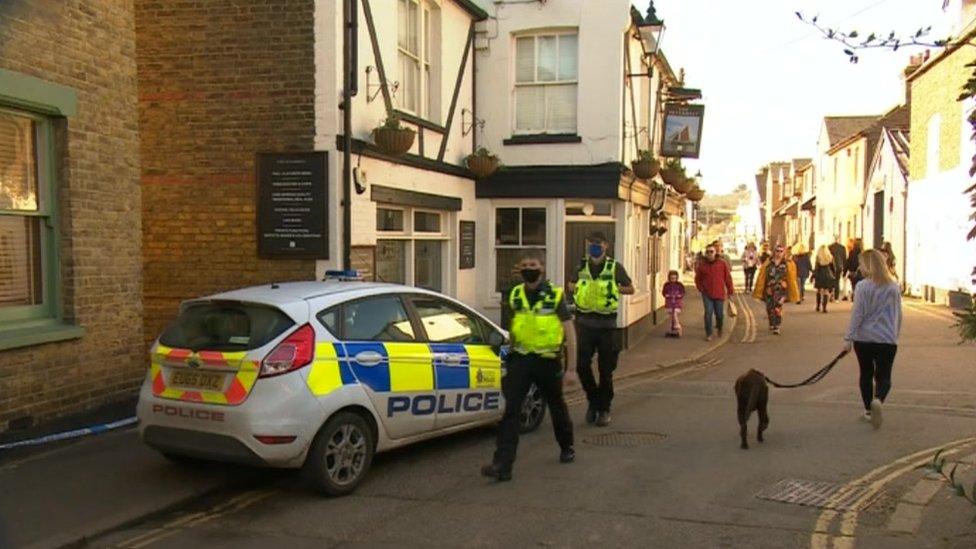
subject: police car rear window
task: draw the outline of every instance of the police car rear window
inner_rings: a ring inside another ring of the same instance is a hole
[[[269,307],[230,302],[212,302],[188,305],[177,318],[160,337],[160,342],[165,346],[198,350],[233,351],[249,350],[261,347],[279,336],[295,324],[286,314],[279,310]]]

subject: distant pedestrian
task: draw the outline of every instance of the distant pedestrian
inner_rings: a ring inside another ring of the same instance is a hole
[[[860,370],[859,386],[865,411],[864,418],[876,429],[882,425],[882,404],[891,390],[891,376],[902,320],[900,287],[885,265],[883,254],[876,250],[868,250],[860,254],[858,265],[863,278],[855,287],[855,298],[848,329],[845,336],[845,351],[853,349],[857,357]]]
[[[835,288],[838,274],[833,261],[833,256],[827,247],[822,245],[819,249],[816,256],[816,265],[812,277],[817,294],[817,311],[827,313],[827,305],[831,299]]]
[[[769,243],[765,241],[761,245],[761,249],[759,257],[759,264],[761,265],[768,261],[772,256],[769,249]]]
[[[686,293],[686,288],[679,280],[679,273],[675,270],[671,270],[668,275],[668,282],[664,284],[662,293],[665,299],[665,307],[668,312],[671,324],[668,336],[679,337],[682,335],[682,328],[679,317],[683,309],[683,299]]]
[[[696,288],[701,292],[704,308],[704,323],[707,341],[712,341],[713,337],[712,322],[714,318],[718,336],[721,337],[723,331],[725,300],[735,294],[729,264],[725,261],[718,259],[715,245],[709,245],[705,252],[705,260],[700,263],[696,271],[695,280]]]
[[[711,244],[716,247],[716,257],[727,264],[729,272],[732,272],[731,258],[724,253],[724,243],[718,239]],[[731,300],[727,300],[728,308],[728,313],[730,317],[735,317],[737,313],[735,308]]]
[[[755,275],[759,262],[759,257],[755,243],[749,242],[746,246],[741,258],[743,266],[743,271],[745,279],[745,290],[747,293],[752,292]]]
[[[796,301],[800,298],[796,277],[796,267],[794,263],[785,259],[785,247],[777,244],[772,258],[761,266],[759,271],[755,289],[753,293],[754,297],[765,302],[770,329],[773,334],[777,335],[781,333],[783,310],[783,305],[787,300]]]
[[[885,240],[880,250],[884,256],[886,266],[891,274],[896,278],[898,278],[896,264],[895,255],[893,251],[891,243]]]
[[[811,262],[810,256],[804,245],[797,243],[795,252],[792,259],[796,266],[798,287],[800,300],[796,303],[801,304],[805,299],[805,287],[807,278],[809,277],[813,268]]]
[[[840,235],[835,235],[834,243],[829,246],[829,250],[832,255],[836,276],[835,281],[835,285],[833,293],[833,301],[841,299],[841,280],[844,274],[844,270],[848,256],[846,247],[840,243]]]
[[[853,301],[855,297],[855,289],[857,284],[863,277],[859,268],[859,262],[862,249],[862,243],[861,239],[854,239],[852,242],[852,250],[848,257],[845,267],[845,272],[849,281],[850,293],[850,299]]]

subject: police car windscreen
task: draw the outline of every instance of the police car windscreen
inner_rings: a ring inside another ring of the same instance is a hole
[[[296,324],[285,314],[276,308],[231,302],[210,302],[204,303],[192,304],[183,309],[178,317],[160,337],[160,343],[170,347],[197,350],[232,351],[250,350],[261,347],[278,337]]]

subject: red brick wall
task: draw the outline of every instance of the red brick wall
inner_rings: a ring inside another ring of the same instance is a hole
[[[40,421],[133,394],[145,374],[143,358],[139,164],[138,151],[134,17],[132,2],[121,0],[7,0],[0,3],[0,67],[76,89],[78,96],[77,115],[56,124],[62,270],[63,307],[67,319],[85,327],[86,335],[78,340],[0,351],[0,433],[6,430],[10,420],[28,418]]]
[[[243,286],[274,281],[313,279],[314,261],[258,260],[256,243],[254,162],[257,151],[313,151],[314,113],[313,0],[212,0],[192,2],[136,0],[136,17],[143,196],[143,217],[145,334],[148,341],[156,337],[174,315],[180,300]]]

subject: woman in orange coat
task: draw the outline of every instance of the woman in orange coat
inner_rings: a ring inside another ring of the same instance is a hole
[[[783,304],[787,301],[795,302],[799,300],[799,290],[797,280],[797,269],[793,262],[785,258],[785,249],[783,245],[777,245],[772,257],[762,265],[759,271],[755,286],[754,297],[765,302],[770,329],[773,334],[779,335],[781,331]]]

